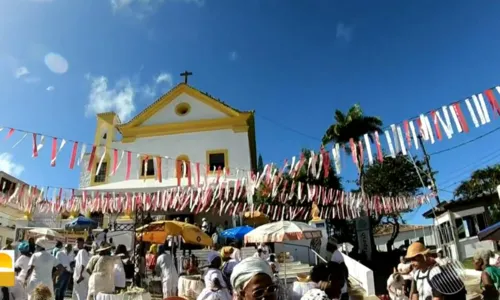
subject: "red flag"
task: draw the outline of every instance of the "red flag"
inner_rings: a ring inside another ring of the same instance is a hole
[[[78,146],[78,142],[75,141],[73,144],[72,150],[70,158],[69,168],[72,169],[73,169],[75,164],[77,152]]]
[[[5,138],[6,140],[10,138],[13,134],[15,131],[15,129],[11,128],[7,134]]]
[[[55,137],[54,136],[52,140],[51,153],[51,166],[54,167],[56,166],[57,147],[57,138]]]
[[[129,151],[127,151],[127,155],[126,170],[126,176],[125,180],[129,180],[130,179],[131,165],[131,152]]]
[[[37,135],[38,134],[34,133],[32,135],[33,144],[32,142],[32,147],[33,157],[38,157],[37,142]]]
[[[93,168],[95,158],[96,150],[96,146],[94,145],[93,144],[92,149],[90,155],[88,164],[87,169],[88,172],[91,172]]]
[[[491,89],[489,89],[485,91],[485,93],[487,97],[489,102],[497,116],[500,115],[500,107]]]

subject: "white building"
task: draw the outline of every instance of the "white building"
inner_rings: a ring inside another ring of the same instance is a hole
[[[243,170],[253,170],[256,166],[256,146],[254,116],[253,112],[240,111],[229,106],[223,102],[184,83],[180,83],[126,123],[122,123],[116,114],[112,112],[97,114],[97,123],[94,143],[98,145],[91,172],[83,166],[80,181],[80,187],[89,190],[124,192],[142,192],[155,191],[161,188],[177,186],[180,177],[181,185],[187,185],[194,172],[199,169],[201,173],[201,181],[208,173],[207,180],[212,180],[217,176],[213,169],[221,169],[230,178]],[[113,149],[123,150],[132,152],[131,159],[130,178],[126,180],[127,153],[122,159],[115,174],[111,176]],[[86,153],[84,165],[88,165],[90,153]],[[196,222],[200,222],[201,214],[191,218]],[[156,156],[162,157],[161,164],[157,161]],[[188,211],[181,215],[185,218]]]
[[[419,241],[423,243],[428,247],[436,246],[436,240],[433,231],[433,226],[409,225],[401,224],[400,226],[399,233],[395,240],[393,246],[393,250],[402,246],[409,246],[411,243]],[[388,251],[387,247],[387,243],[390,239],[392,234],[392,226],[391,224],[377,226],[374,230],[374,237],[375,243],[377,250],[382,251]]]
[[[424,217],[434,219],[435,229],[434,231],[437,239],[448,256],[458,260],[462,260],[473,256],[477,248],[484,248],[496,251],[497,247],[495,241],[479,241],[477,237],[478,232],[492,225],[490,214],[488,208],[496,199],[497,195],[489,195],[476,198],[444,202],[423,214]]]
[[[15,241],[15,229],[17,220],[24,217],[24,212],[19,209],[16,205],[7,203],[8,204],[0,205],[0,249],[5,246],[7,241]],[[0,170],[0,194],[7,195],[15,190],[18,185],[25,185],[25,183],[18,179]]]

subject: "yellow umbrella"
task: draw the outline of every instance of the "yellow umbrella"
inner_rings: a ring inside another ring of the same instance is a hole
[[[185,243],[207,246],[211,246],[213,243],[212,239],[198,227],[188,223],[176,221],[157,221],[151,223],[144,228],[139,228],[142,232],[138,235],[145,242],[160,244],[164,243],[168,236],[180,236],[184,239]]]

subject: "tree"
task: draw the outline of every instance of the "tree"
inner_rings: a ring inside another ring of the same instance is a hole
[[[358,172],[358,184],[363,195],[365,194],[364,185],[364,159],[360,156],[361,152],[359,146],[359,142],[365,134],[370,134],[374,132],[381,132],[382,122],[380,118],[371,116],[365,116],[361,108],[358,104],[353,105],[345,115],[341,110],[336,110],[334,116],[334,122],[326,131],[322,140],[324,145],[331,143],[348,144],[352,140],[355,145],[356,156]],[[372,247],[375,249],[373,234],[370,235]],[[351,151],[350,147],[346,147],[347,151]],[[373,228],[371,225],[371,231]]]
[[[474,171],[469,179],[461,182],[459,186],[455,189],[454,194],[455,198],[460,199],[473,199],[485,195],[490,195],[496,193],[497,188],[500,184],[500,164],[496,164],[485,168]],[[497,200],[490,208],[492,220],[496,222],[500,221],[500,206]]]
[[[263,159],[261,154],[259,154],[258,159],[257,168],[257,172],[260,173],[263,171],[264,167]]]
[[[422,173],[427,172],[425,164],[414,156],[414,159],[417,170],[412,162],[407,156],[400,154],[394,158],[390,157],[385,157],[383,162],[376,162],[372,165],[365,167],[364,182],[364,186],[365,192],[369,195],[392,196],[398,195],[411,196],[416,196],[422,187],[421,177],[425,187],[431,184],[429,177]],[[382,223],[392,225],[392,232],[391,237],[387,243],[388,250],[391,250],[395,240],[399,234],[400,222],[404,222],[399,213],[379,217],[374,223],[374,225]],[[419,175],[417,169],[422,171]]]
[[[464,181],[456,188],[454,192],[454,196],[459,199],[469,199],[476,198],[483,195],[489,195],[495,193],[499,184],[500,186],[500,163],[495,165],[486,167],[486,168],[476,170],[472,173],[470,178]]]

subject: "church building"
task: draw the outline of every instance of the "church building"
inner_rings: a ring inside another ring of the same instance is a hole
[[[216,176],[214,170],[223,170],[228,178],[236,175],[237,170],[255,170],[257,161],[254,113],[250,111],[241,111],[226,104],[218,99],[187,84],[187,77],[184,82],[177,85],[127,122],[122,123],[114,112],[97,113],[97,120],[94,143],[97,147],[93,166],[90,172],[85,168],[81,169],[80,189],[115,192],[154,192],[160,189],[178,186],[180,176],[180,185],[186,185],[192,181],[187,178],[197,163],[204,172],[208,173],[207,180]],[[131,152],[132,159],[127,177],[126,157],[122,157],[114,175],[112,172],[114,149],[118,149],[118,157],[122,156],[123,150]],[[159,155],[162,159],[161,170],[157,170],[158,165],[154,158]],[[90,154],[86,153],[83,166],[88,164]],[[161,172],[161,183],[157,173]]]

